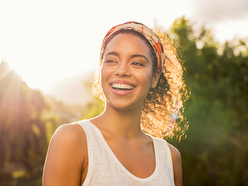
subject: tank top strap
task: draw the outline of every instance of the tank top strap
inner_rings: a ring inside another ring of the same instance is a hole
[[[168,176],[168,177],[170,180],[171,184],[174,183],[173,163],[172,160],[171,152],[168,144],[165,140],[150,136],[153,138],[155,146],[155,148],[159,149],[159,152],[158,157],[161,164],[161,165],[165,165],[167,167],[162,167]]]
[[[86,178],[82,186],[84,186],[88,185],[89,182],[92,175],[93,170],[93,166],[89,166],[93,164],[93,158],[90,157],[93,157],[93,146],[95,146],[96,141],[96,137],[89,124],[91,123],[87,120],[83,120],[81,121],[75,122],[77,123],[82,127],[85,132],[86,136],[87,144],[88,158],[88,170]]]

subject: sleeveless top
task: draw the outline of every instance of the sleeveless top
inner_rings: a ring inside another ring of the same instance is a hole
[[[155,157],[156,163],[155,170],[152,175],[146,178],[141,178],[137,177],[128,171],[121,163],[114,154],[104,138],[100,130],[93,124],[88,120],[84,120],[82,121],[76,122],[83,128],[86,134],[88,155],[88,170],[87,175],[84,182],[82,186],[174,186],[174,179],[172,161],[171,153],[168,145],[166,141],[150,136],[152,139],[155,152]]]

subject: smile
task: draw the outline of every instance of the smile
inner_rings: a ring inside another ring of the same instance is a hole
[[[127,90],[131,90],[135,87],[134,86],[125,84],[114,84],[116,83],[112,84],[112,88],[115,89]]]

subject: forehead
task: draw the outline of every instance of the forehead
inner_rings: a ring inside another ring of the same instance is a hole
[[[150,58],[150,48],[148,44],[143,39],[138,36],[134,34],[128,33],[118,33],[109,40],[105,47],[104,52],[103,50],[103,55],[106,54],[107,51],[118,51],[123,52],[136,53],[136,52],[148,55]]]

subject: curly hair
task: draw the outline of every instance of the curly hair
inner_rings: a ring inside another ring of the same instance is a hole
[[[156,88],[151,88],[144,102],[141,115],[141,127],[143,131],[157,137],[162,138],[173,137],[176,133],[179,141],[184,134],[188,127],[187,122],[182,122],[185,120],[182,114],[183,110],[183,101],[188,98],[188,94],[185,82],[184,83],[183,76],[184,70],[182,65],[182,61],[178,57],[177,52],[172,42],[165,33],[160,32],[156,32],[160,39],[163,45],[165,54],[165,62],[163,71],[160,76]],[[153,48],[147,39],[140,33],[136,31],[132,30],[120,30],[111,37],[107,42],[108,42],[118,34],[123,33],[132,34],[137,36],[141,38],[149,47],[151,53],[153,64],[153,76],[157,71],[157,60],[156,55]],[[103,48],[100,53],[100,61],[98,69],[96,72],[92,89],[93,94],[98,97],[103,101],[106,101],[102,91],[100,81],[100,70],[102,63],[104,51],[105,48]],[[185,123],[182,126],[181,123]]]

